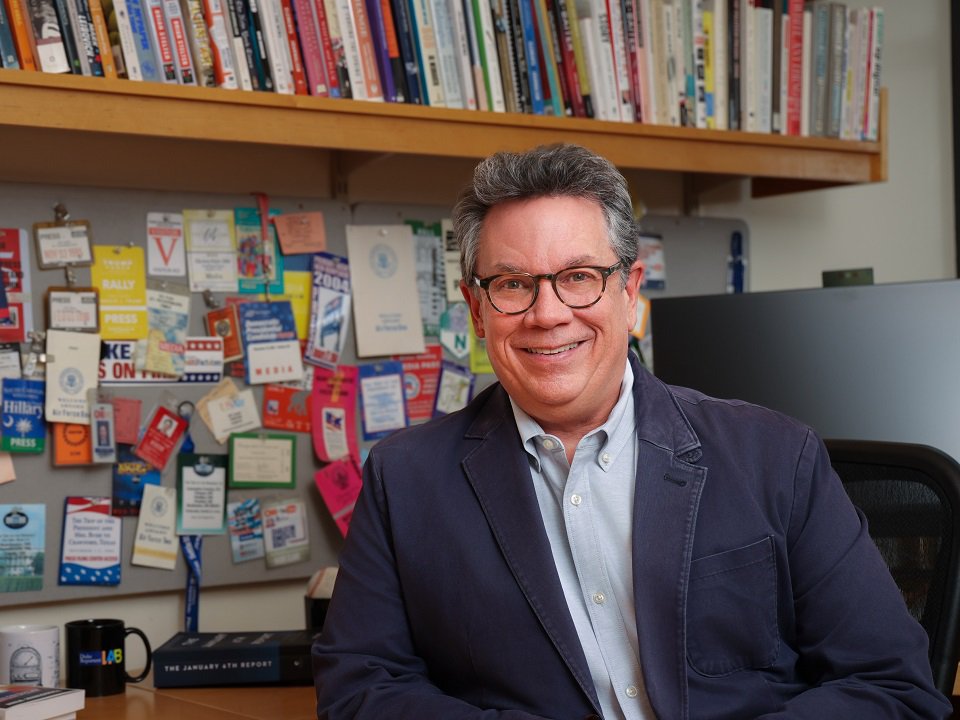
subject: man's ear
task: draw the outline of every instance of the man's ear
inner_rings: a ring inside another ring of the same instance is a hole
[[[459,286],[462,294],[470,309],[475,335],[479,338],[485,337],[482,317],[480,312],[481,300],[479,290],[476,286],[470,287],[461,279]]]
[[[636,323],[637,306],[639,291],[645,272],[645,265],[641,260],[637,260],[631,267],[630,272],[626,280],[624,289],[627,295],[628,309],[628,319],[629,325],[628,330],[632,330]]]

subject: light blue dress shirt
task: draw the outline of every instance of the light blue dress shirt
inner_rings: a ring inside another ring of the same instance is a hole
[[[646,692],[640,665],[634,602],[631,550],[633,507],[637,457],[634,405],[632,393],[633,373],[627,362],[618,400],[606,422],[580,440],[571,463],[567,463],[565,447],[557,437],[545,433],[538,423],[511,400],[516,424],[530,460],[531,475],[564,594],[587,660],[605,719],[655,720]]]

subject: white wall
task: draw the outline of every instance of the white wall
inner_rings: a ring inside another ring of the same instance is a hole
[[[885,183],[831,189],[756,200],[748,199],[746,188],[739,188],[741,197],[725,198],[722,191],[706,198],[701,207],[702,215],[745,218],[751,232],[750,287],[753,291],[820,287],[822,269],[873,267],[876,283],[955,278],[955,253],[950,72],[949,0],[881,1],[886,17],[883,76],[889,99],[889,180]],[[848,6],[874,4],[852,0]]]
[[[778,198],[754,200],[715,196],[701,206],[703,215],[745,218],[751,230],[751,286],[754,291],[820,286],[822,269],[871,266],[877,283],[954,277],[955,260],[952,191],[949,19],[948,0],[895,0],[885,3],[887,29],[885,51],[884,83],[889,89],[890,121],[889,183],[812,192]],[[302,583],[290,583],[201,591],[200,626],[204,631],[302,628],[303,624]],[[182,628],[182,592],[150,596],[55,604],[32,608],[11,608],[0,611],[0,623],[50,623],[62,626],[66,620],[90,617],[117,617],[144,630],[153,643],[160,643]],[[143,664],[131,640],[130,666]]]

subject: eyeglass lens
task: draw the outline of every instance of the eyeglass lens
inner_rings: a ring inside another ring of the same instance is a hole
[[[597,301],[604,290],[605,276],[595,268],[568,268],[555,275],[552,285],[559,299],[565,304],[572,307],[585,307]],[[506,274],[496,278],[488,285],[488,292],[491,302],[502,312],[520,312],[530,307],[534,301],[540,279],[526,274]]]

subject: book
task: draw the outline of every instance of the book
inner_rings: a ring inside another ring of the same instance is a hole
[[[292,0],[292,7],[295,15],[295,19],[308,91],[310,95],[325,97],[329,96],[326,78],[326,70],[325,53],[321,40],[317,21],[314,12],[314,3],[310,0]]]
[[[181,85],[197,85],[196,72],[189,45],[187,23],[178,0],[163,0],[163,9],[172,46],[177,80]],[[97,0],[89,0],[93,2]]]
[[[417,55],[414,31],[411,25],[409,4],[404,0],[388,0],[390,7],[404,76],[405,102],[412,104],[423,104],[422,81]]]
[[[93,26],[93,21],[88,0],[65,0],[71,24],[74,30],[74,40],[82,75],[103,77],[103,68],[100,59],[100,53]]]
[[[884,39],[884,10],[880,8],[873,8],[870,13],[869,59],[865,100],[865,108],[863,130],[862,136],[864,140],[877,141],[879,132],[879,106],[881,82],[881,74]]]
[[[201,633],[179,632],[153,651],[154,683],[156,688],[202,686],[269,684],[312,684],[310,651],[314,633],[308,630]]]
[[[137,60],[143,80],[147,81],[162,82],[161,73],[156,45],[149,29],[148,11],[145,4],[145,0],[114,0],[117,11],[118,23],[121,19],[120,7],[121,3],[125,5],[125,14],[132,36]]]
[[[255,90],[255,82],[259,82],[256,76],[253,53],[253,45],[249,25],[249,17],[245,0],[224,0],[224,6],[228,20],[229,40],[235,63],[239,88],[243,90]]]
[[[412,9],[410,14],[411,26],[414,30],[418,62],[424,90],[423,96],[428,106],[446,107],[444,91],[440,73],[438,50],[430,2],[426,0],[409,0]]]
[[[537,31],[537,38],[539,54],[546,77],[546,88],[549,92],[549,104],[545,103],[545,111],[556,116],[567,115],[559,80],[560,69],[557,62],[557,49],[554,40],[553,23],[549,20],[545,0],[533,0],[532,6],[534,21]],[[609,32],[612,38],[620,37],[619,51],[622,52],[622,33],[618,26],[619,12],[617,9],[618,20],[612,19],[612,12],[608,11]],[[621,65],[615,40],[612,44],[618,71]],[[606,0],[609,8],[614,7],[619,8],[619,0]]]
[[[134,81],[144,81],[144,77],[139,60],[136,38],[134,36],[126,0],[106,0],[117,27],[116,33],[123,67],[123,73],[127,79]]]
[[[5,684],[0,686],[0,720],[53,720],[62,716],[71,714],[83,709],[85,705],[85,691],[81,689],[55,688],[26,685],[17,685]]]
[[[499,29],[494,26],[493,8],[488,0],[470,0],[466,7],[472,15],[477,37],[477,46],[480,62],[483,69],[483,87],[490,109],[496,112],[506,112],[503,77],[508,71],[500,60],[497,36]],[[502,28],[503,33],[509,32],[509,22],[506,17],[501,16]]]
[[[157,50],[157,54],[160,65],[160,77],[164,83],[177,83],[177,72],[170,32],[164,8],[164,0],[144,0],[147,11],[147,23],[152,39]]]
[[[828,66],[830,14],[828,5],[819,1],[812,4],[811,82],[809,112],[810,136],[824,136],[826,129],[827,110],[828,100]]]
[[[800,136],[803,68],[803,48],[804,36],[803,19],[804,13],[803,0],[787,0],[787,36],[788,34],[786,61],[787,65],[787,101],[784,131],[787,135]]]
[[[327,70],[327,77],[330,88],[330,97],[352,98],[352,84],[346,61],[346,55],[335,0],[314,0],[322,42],[328,53],[329,60]]]
[[[297,33],[292,0],[279,0],[283,32],[281,37],[286,44],[287,55],[290,65],[290,72],[295,94],[302,95],[308,94],[308,90],[305,71]]]
[[[41,71],[52,73],[71,73],[71,68],[62,36],[56,8],[52,0],[25,0],[25,16],[29,24],[28,33],[32,50]]]
[[[282,6],[279,0],[257,0],[260,13],[264,43],[272,75],[275,92],[290,95],[295,94],[292,64],[287,38]]]
[[[269,56],[267,52],[264,35],[264,20],[260,5],[260,0],[232,0],[237,4],[239,16],[240,14],[239,3],[244,5],[250,32],[250,36],[253,52],[253,60],[250,66],[251,76],[251,83],[256,77],[256,90],[273,92],[275,88]]]
[[[19,67],[25,70],[36,70],[37,66],[34,60],[34,54],[30,43],[28,23],[25,14],[24,4],[20,0],[2,0],[10,26],[11,33],[15,48]]]
[[[99,53],[103,76],[109,78],[118,78],[118,73],[106,18],[100,0],[83,0],[89,9],[91,21]]]
[[[448,0],[429,0],[437,52],[439,75],[446,107],[463,109],[467,107],[459,76],[457,55],[458,49],[454,36],[453,22],[451,16],[451,9]]]
[[[218,87],[229,89],[237,89],[239,85],[227,27],[228,19],[221,0],[203,0],[203,12],[205,23],[207,27],[213,61],[215,79]]]
[[[465,108],[471,110],[478,110],[478,90],[473,71],[474,66],[471,57],[471,44],[468,38],[467,18],[462,0],[448,0],[454,47],[455,65],[462,94],[462,98]],[[485,97],[485,87],[481,81],[480,87]]]
[[[824,128],[824,135],[831,137],[839,137],[843,94],[843,78],[845,71],[845,58],[847,13],[845,4],[833,2],[829,6],[829,27],[827,61],[827,76],[826,80],[827,90],[826,116]]]
[[[62,40],[66,55],[69,68],[72,74],[89,74],[89,65],[86,66],[86,72],[84,72],[84,66],[81,60],[81,55],[85,61],[86,57],[78,48],[77,25],[78,21],[75,15],[75,3],[71,0],[54,0],[54,6]],[[74,17],[70,16],[73,7]]]

